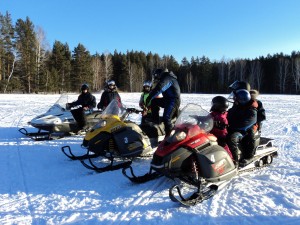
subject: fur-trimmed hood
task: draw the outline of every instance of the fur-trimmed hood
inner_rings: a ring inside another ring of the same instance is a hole
[[[259,91],[258,91],[254,89],[252,89],[251,91],[250,89],[250,94],[252,99],[255,100],[256,100],[259,94]]]

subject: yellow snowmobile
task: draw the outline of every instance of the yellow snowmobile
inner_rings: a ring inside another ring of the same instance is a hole
[[[120,105],[116,100],[113,100],[102,113],[98,122],[92,129],[87,132],[82,144],[82,148],[85,149],[85,153],[80,155],[75,155],[69,146],[64,146],[61,148],[63,153],[72,160],[80,160],[83,165],[89,169],[99,172],[103,172],[128,167],[131,163],[133,158],[139,156],[148,155],[152,150],[150,140],[148,136],[144,134],[140,127],[135,123],[127,120],[129,114],[134,113],[140,113],[141,111],[131,108],[125,108],[124,105]],[[106,166],[102,166],[105,160]],[[118,163],[114,162],[118,161]]]

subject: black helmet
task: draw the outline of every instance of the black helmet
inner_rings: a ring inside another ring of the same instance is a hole
[[[88,84],[83,84],[81,87],[81,91],[86,90],[90,89],[89,88]]]
[[[159,68],[157,70],[156,68],[152,74],[153,80],[159,80],[161,76],[164,71],[163,69]]]
[[[244,105],[248,103],[251,99],[251,96],[248,90],[244,89],[239,89],[241,90],[237,90],[235,93],[235,98],[234,96],[235,102],[236,100],[239,104]]]
[[[228,101],[225,97],[221,96],[217,96],[213,98],[211,103],[211,107],[210,111],[212,111],[225,112],[229,106],[229,102]]]
[[[236,81],[232,83],[229,87],[230,90],[232,91],[236,91],[242,89],[246,89],[244,90],[250,91],[251,88],[249,83],[244,81]]]

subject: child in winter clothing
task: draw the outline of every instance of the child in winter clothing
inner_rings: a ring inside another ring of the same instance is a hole
[[[214,126],[210,133],[214,134],[217,138],[218,144],[224,148],[227,151],[231,158],[232,158],[232,154],[226,142],[227,130],[228,125],[227,114],[228,114],[227,109],[229,106],[229,104],[226,98],[222,96],[217,96],[212,99],[212,106],[210,110],[210,113],[213,118],[214,122]]]
[[[253,89],[251,90],[250,91],[251,99],[256,100],[258,104],[257,111],[257,120],[258,130],[261,131],[262,123],[262,121],[266,120],[266,115],[265,110],[261,101],[257,99],[257,98],[259,94],[259,92],[257,90]]]

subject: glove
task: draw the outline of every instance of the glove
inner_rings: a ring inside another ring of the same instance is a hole
[[[214,126],[219,129],[222,130],[226,129],[228,126],[224,123],[220,121],[214,121]]]
[[[70,110],[71,106],[70,103],[66,103],[66,110]]]
[[[134,113],[136,110],[133,108],[128,108],[126,109],[128,113]]]

